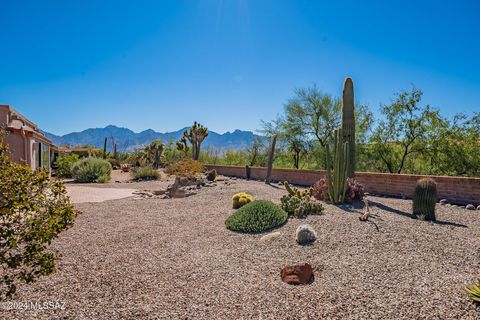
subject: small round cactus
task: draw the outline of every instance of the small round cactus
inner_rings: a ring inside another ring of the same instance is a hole
[[[297,243],[301,245],[308,244],[312,243],[316,241],[317,235],[315,231],[311,226],[307,224],[303,224],[298,227],[296,231],[296,239]]]
[[[232,196],[232,205],[234,209],[237,209],[253,201],[253,197],[250,195],[244,192],[240,192]]]

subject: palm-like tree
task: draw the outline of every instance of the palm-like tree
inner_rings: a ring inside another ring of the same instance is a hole
[[[147,154],[152,162],[152,166],[154,169],[158,169],[160,167],[161,157],[164,149],[164,145],[162,141],[158,140],[154,140],[147,146],[144,149]]]

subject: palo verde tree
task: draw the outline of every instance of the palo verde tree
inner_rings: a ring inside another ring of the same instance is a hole
[[[208,135],[208,129],[195,121],[193,125],[189,129],[184,131],[182,138],[177,142],[177,146],[178,150],[182,151],[186,154],[188,152],[188,148],[187,141],[191,143],[192,157],[195,161],[199,159],[201,145],[204,140]]]
[[[46,248],[58,234],[72,225],[78,213],[73,207],[66,193],[64,185],[58,179],[50,179],[48,174],[44,171],[33,171],[27,166],[15,163],[11,160],[8,148],[3,143],[3,133],[0,132],[0,266],[0,296],[10,296],[14,294],[19,283],[29,283],[41,276],[50,274],[55,271],[55,254]]]
[[[432,109],[428,105],[422,106],[419,105],[422,95],[421,91],[413,87],[411,91],[403,91],[397,94],[395,100],[389,105],[383,106],[382,111],[385,119],[379,122],[378,126],[374,131],[370,140],[371,144],[371,156],[384,166],[389,173],[401,173],[408,159],[416,154],[420,154],[428,152],[432,143],[431,138],[431,134],[437,125],[441,125],[442,121],[437,111]]]

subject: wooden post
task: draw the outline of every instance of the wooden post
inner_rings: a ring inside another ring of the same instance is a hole
[[[251,171],[249,165],[246,165],[245,169],[246,175],[246,180],[250,180]]]
[[[265,181],[266,184],[270,184],[271,180],[271,175],[273,164],[274,158],[274,154],[277,137],[277,135],[274,135],[271,142],[270,147],[269,156],[268,161],[267,174]]]

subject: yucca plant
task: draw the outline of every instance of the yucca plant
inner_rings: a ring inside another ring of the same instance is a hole
[[[424,178],[419,180],[418,179],[415,189],[413,200],[413,213],[415,217],[424,217],[425,220],[436,221],[435,210],[437,196],[437,188],[436,184],[434,180],[430,178]]]
[[[470,285],[465,289],[469,296],[471,300],[472,300],[477,303],[480,303],[480,277],[477,284],[472,284]]]

